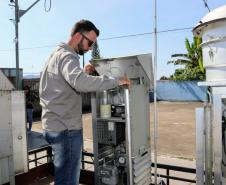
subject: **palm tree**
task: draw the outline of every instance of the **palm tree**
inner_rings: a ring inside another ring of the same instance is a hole
[[[176,69],[174,74],[170,77],[170,79],[175,80],[204,80],[205,78],[205,70],[203,66],[202,54],[202,50],[200,45],[201,43],[201,38],[197,37],[193,37],[193,43],[190,43],[188,39],[186,37],[185,42],[185,43],[187,51],[187,54],[174,54],[170,57],[172,57],[172,60],[168,61],[167,64],[182,65],[184,65],[184,68]]]

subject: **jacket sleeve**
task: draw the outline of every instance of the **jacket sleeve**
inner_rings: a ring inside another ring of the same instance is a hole
[[[104,75],[102,76],[92,76],[87,74],[80,68],[78,59],[72,55],[67,55],[61,62],[59,66],[59,69],[62,76],[70,85],[73,88],[80,92],[90,92],[101,91],[113,88],[118,86],[119,84],[118,80]]]

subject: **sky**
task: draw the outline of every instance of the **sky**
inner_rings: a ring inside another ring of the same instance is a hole
[[[154,29],[154,0],[73,0],[67,0],[63,1],[55,0],[40,0],[34,7],[21,17],[19,24],[19,54],[20,68],[22,68],[25,75],[31,73],[40,73],[47,59],[57,44],[68,41],[72,26],[78,21],[82,19],[87,19],[92,21],[101,31],[98,41],[101,56],[104,58],[141,54],[146,53],[154,53],[154,35],[152,33]],[[185,42],[185,37],[192,41],[192,29],[209,11],[205,8],[203,0],[157,0],[157,31],[159,31],[157,38],[157,78],[164,76],[168,77],[175,72],[175,66],[166,64],[171,59],[171,55],[177,53],[186,53]],[[9,6],[10,0],[0,0],[0,67],[12,68],[16,67],[15,56],[15,48],[14,44],[15,32],[14,22],[8,19],[14,19],[14,8]],[[207,0],[208,5],[211,10],[226,4],[226,0]],[[21,10],[25,10],[36,0],[19,0],[19,6]],[[91,52],[85,53],[85,63],[88,63],[91,56]],[[179,31],[160,32],[163,31],[183,28],[192,28]],[[132,36],[120,38],[114,38],[117,37],[137,34],[142,34],[137,36]],[[50,12],[45,12],[49,7],[51,1],[51,5]]]

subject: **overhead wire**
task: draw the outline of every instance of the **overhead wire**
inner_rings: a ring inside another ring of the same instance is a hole
[[[206,8],[207,8],[210,13],[210,9],[208,5],[207,0],[203,0],[205,7]]]
[[[155,32],[146,32],[144,33],[131,34],[125,35],[117,36],[105,38],[103,38],[97,39],[101,41],[102,41],[118,39],[132,37],[142,36],[155,34],[153,33]],[[170,32],[181,31],[190,30],[194,28],[192,27],[183,27],[185,28],[181,28],[169,29],[156,32],[159,33],[165,33]],[[20,48],[20,50],[27,50],[38,49],[54,47],[56,45],[54,44],[50,44],[52,45],[48,45],[40,46],[30,47]],[[6,52],[13,51],[13,49],[0,49],[0,52]]]

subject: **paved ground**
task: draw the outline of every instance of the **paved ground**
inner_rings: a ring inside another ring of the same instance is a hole
[[[176,103],[174,102],[160,102],[157,104],[158,124],[158,154],[163,155],[180,158],[189,159],[194,159],[195,155],[195,108],[203,106],[201,102],[193,102],[185,103],[180,102]],[[151,104],[151,125],[153,125],[153,104]]]
[[[202,107],[202,103],[198,102],[158,102],[157,106],[158,132],[157,151],[158,149],[158,163],[161,163],[195,168],[195,113],[195,108]],[[83,115],[84,139],[84,146],[85,150],[92,152],[93,151],[92,142],[92,133],[91,114],[89,113]],[[150,114],[151,124],[152,128],[153,128],[154,105],[150,103]],[[40,122],[36,122],[33,126],[33,130],[40,132],[42,131]],[[174,185],[178,185],[182,183],[173,182]],[[153,135],[153,129],[150,130]],[[189,178],[195,178],[193,175]],[[191,184],[189,183],[184,183],[185,184]]]

